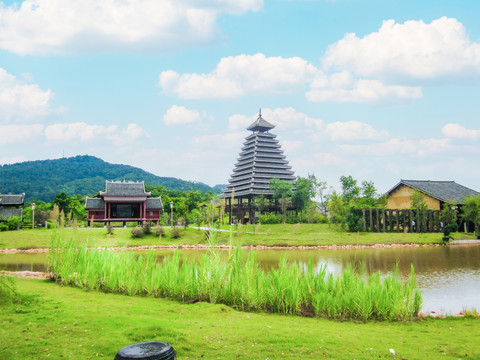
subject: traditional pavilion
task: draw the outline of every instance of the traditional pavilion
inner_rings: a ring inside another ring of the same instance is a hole
[[[226,210],[230,215],[230,224],[234,216],[240,223],[255,222],[257,217],[256,210],[260,210],[259,203],[256,199],[261,199],[263,211],[276,211],[280,209],[279,204],[273,201],[274,191],[270,189],[269,184],[271,179],[278,179],[293,183],[296,179],[292,170],[275,135],[269,132],[275,126],[263,119],[260,111],[256,121],[246,129],[252,132],[245,140],[229,182],[220,198],[226,198]]]
[[[24,205],[25,193],[21,194],[0,194],[0,221],[5,220],[9,218],[14,216],[22,218],[22,206]]]
[[[140,223],[152,221],[158,221],[163,210],[163,206],[161,198],[152,198],[151,193],[145,191],[144,182],[106,181],[106,191],[100,191],[98,196],[91,198],[87,197],[85,207],[88,212],[88,217],[89,221],[109,223],[114,222],[123,222],[124,226],[128,222],[136,222]]]

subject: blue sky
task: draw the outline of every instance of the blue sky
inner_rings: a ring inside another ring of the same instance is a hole
[[[90,154],[111,162],[138,166],[157,175],[200,181],[213,185],[227,182],[247,132],[246,127],[256,119],[260,107],[265,119],[277,125],[273,131],[278,137],[296,175],[305,176],[311,173],[338,189],[340,175],[350,175],[357,179],[374,181],[380,193],[387,191],[402,179],[451,180],[480,191],[480,117],[480,3],[473,1],[318,0],[314,1],[220,0],[27,0],[22,2],[4,1],[0,7],[0,164]]]

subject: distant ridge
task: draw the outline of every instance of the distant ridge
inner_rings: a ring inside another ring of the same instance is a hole
[[[219,193],[220,190],[199,182],[187,181],[172,177],[160,177],[135,167],[126,165],[108,163],[99,158],[92,156],[84,155],[67,158],[48,160],[30,161],[0,166],[0,193],[26,193],[26,201],[33,200],[52,201],[56,194],[63,192],[69,195],[91,195],[104,189],[106,180],[118,180],[143,181],[148,185],[160,185],[169,190],[179,190],[183,191],[194,190],[205,192]]]

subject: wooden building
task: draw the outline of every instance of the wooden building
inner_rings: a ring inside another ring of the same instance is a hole
[[[163,211],[163,205],[160,197],[156,198],[151,198],[151,193],[145,191],[144,182],[106,181],[106,191],[100,191],[98,196],[91,198],[87,197],[85,207],[88,212],[88,221],[109,223],[114,222],[121,222],[125,225],[128,222],[135,222],[142,223],[146,221],[158,222]]]
[[[270,179],[278,179],[293,183],[296,179],[292,170],[275,135],[269,132],[274,126],[262,118],[261,112],[256,121],[246,129],[253,132],[246,137],[228,184],[220,198],[226,199],[226,212],[230,214],[230,223],[234,216],[240,223],[255,222],[257,205],[254,200],[260,197],[265,201],[262,207],[264,211],[279,211],[279,205],[272,200],[274,191],[269,188]]]
[[[388,199],[387,208],[390,209],[411,209],[412,206],[410,197],[413,193],[416,190],[422,193],[430,210],[441,210],[445,202],[452,201],[460,207],[463,203],[463,198],[466,197],[480,195],[480,193],[452,181],[409,180],[402,180],[387,192]]]
[[[22,206],[24,205],[25,193],[21,194],[0,194],[0,222],[14,216],[22,218]]]

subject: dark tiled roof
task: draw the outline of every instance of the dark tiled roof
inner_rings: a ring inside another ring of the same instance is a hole
[[[480,195],[480,193],[476,191],[456,183],[453,181],[441,181],[419,180],[401,180],[396,186],[387,192],[388,195],[392,194],[400,185],[406,185],[434,198],[444,202],[449,201],[454,201],[458,204],[463,204],[463,197],[475,196]]]
[[[149,192],[145,192],[144,182],[127,182],[115,181],[111,182],[106,180],[106,192],[100,192],[100,195],[105,196],[149,196],[150,194]]]
[[[0,194],[0,205],[23,205],[24,203],[25,194],[21,194]]]
[[[258,131],[262,132],[267,131],[276,127],[262,118],[261,114],[260,114],[256,121],[250,125],[247,129],[247,130],[254,131]]]
[[[13,216],[22,217],[22,209],[3,208],[1,209],[0,210],[0,220],[3,219],[7,219]]]
[[[104,210],[105,206],[105,203],[103,199],[99,198],[91,198],[87,197],[86,199],[85,208],[86,210],[90,210],[99,209]]]
[[[152,209],[163,209],[163,206],[162,201],[160,197],[156,198],[147,198],[146,201],[146,208],[147,210]]]

